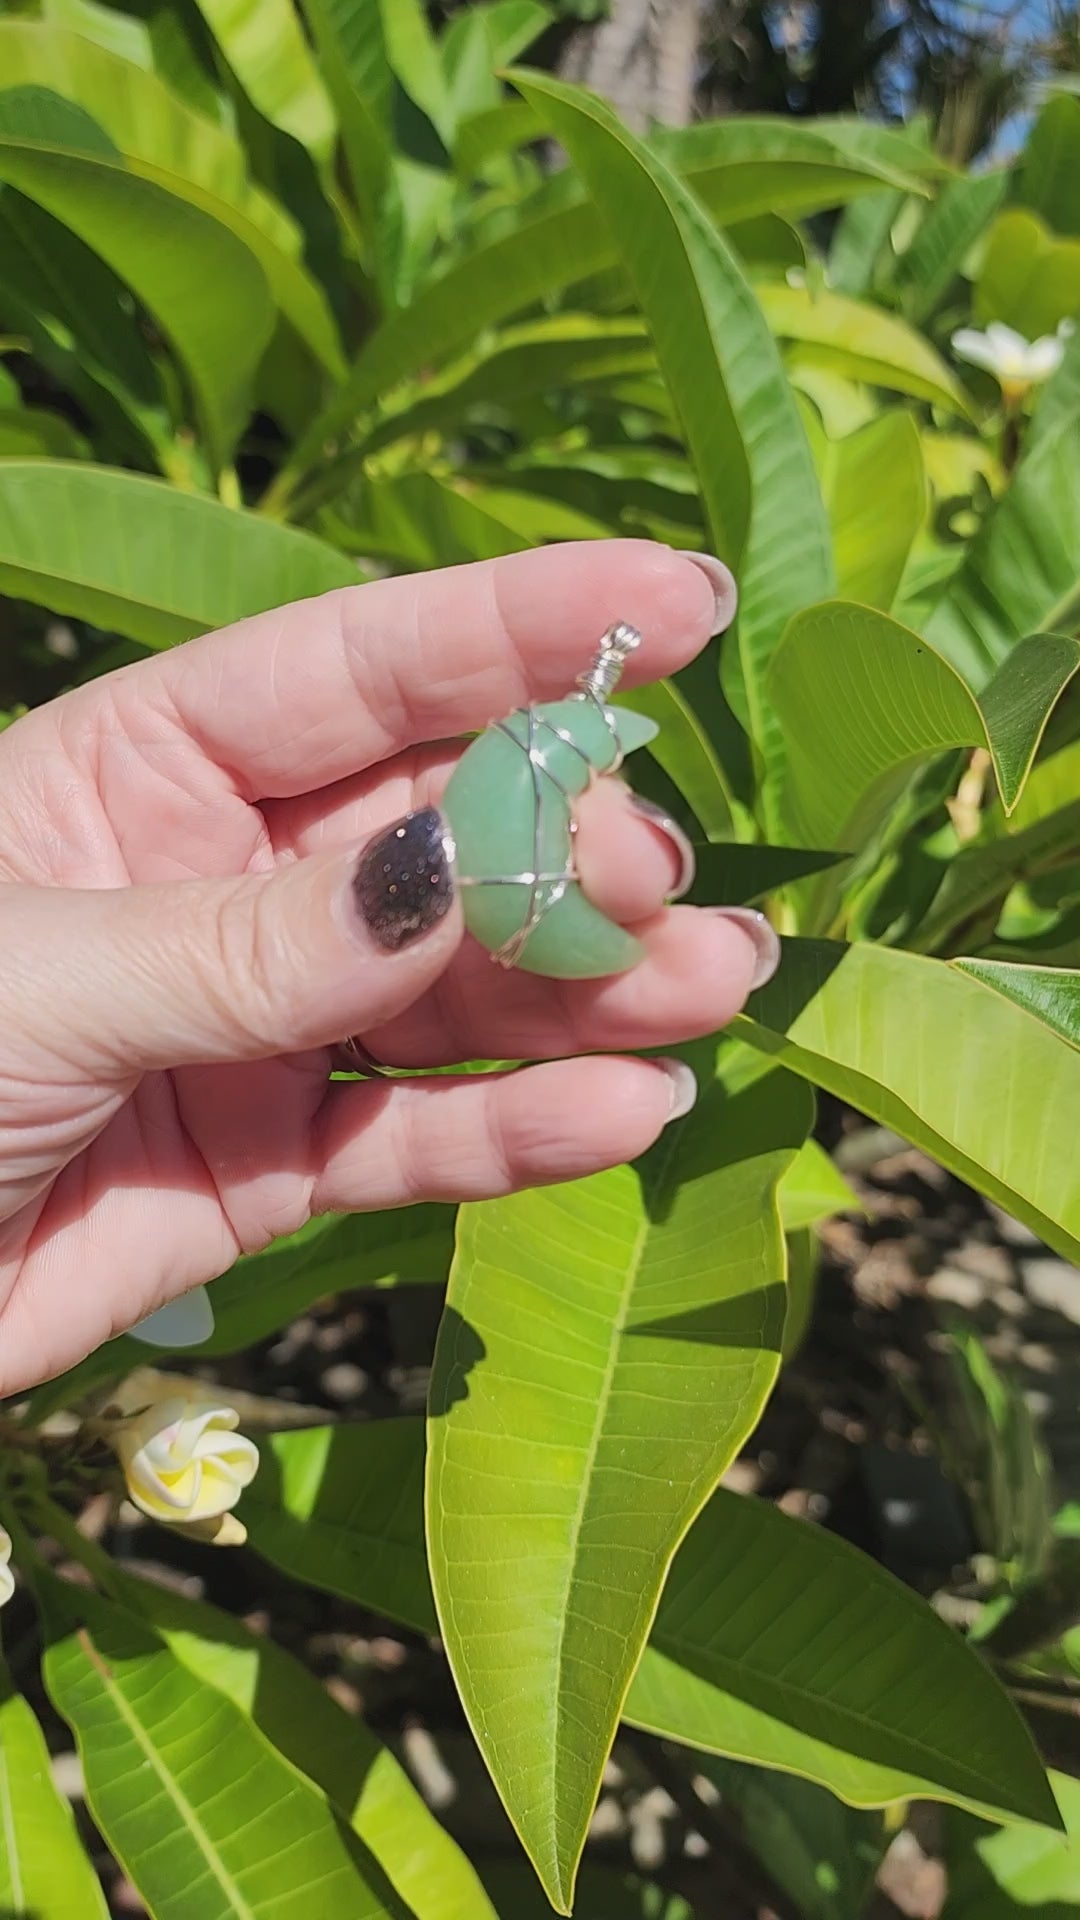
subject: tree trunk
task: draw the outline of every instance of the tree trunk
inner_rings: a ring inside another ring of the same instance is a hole
[[[631,128],[643,132],[653,120],[677,127],[688,124],[692,116],[703,20],[700,0],[612,0],[609,18],[580,30],[571,38],[559,67],[564,77],[584,84],[607,99]]]

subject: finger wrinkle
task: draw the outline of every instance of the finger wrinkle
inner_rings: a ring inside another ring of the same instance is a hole
[[[493,1077],[484,1090],[483,1113],[483,1151],[480,1157],[483,1167],[482,1189],[493,1195],[510,1194],[519,1185],[529,1160],[528,1141],[523,1152],[515,1150],[510,1141],[516,1119],[514,1089],[509,1088],[507,1076]]]
[[[376,736],[358,757],[358,766],[385,757],[407,733],[412,701],[395,653],[410,661],[417,634],[417,610],[415,589],[408,603],[410,636],[386,632],[377,614],[378,596],[371,583],[342,589],[336,597],[337,636],[350,694]],[[402,607],[395,606],[395,623],[400,630],[406,610],[401,581],[397,581]]]

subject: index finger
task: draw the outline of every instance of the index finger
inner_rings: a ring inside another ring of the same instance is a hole
[[[658,679],[683,667],[733,614],[734,584],[722,564],[638,539],[556,546],[432,572],[358,585],[262,614],[122,672],[140,676],[139,698],[165,706],[248,799],[284,797],[327,785],[412,745],[483,727],[524,702],[563,696],[585,668],[602,633],[616,619],[640,628],[644,643],[627,667],[627,684]]]

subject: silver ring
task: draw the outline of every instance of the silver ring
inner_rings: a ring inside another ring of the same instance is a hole
[[[393,1071],[375,1057],[360,1037],[351,1034],[339,1043],[334,1052],[345,1057],[345,1070],[355,1072],[367,1077],[389,1079],[394,1077]]]

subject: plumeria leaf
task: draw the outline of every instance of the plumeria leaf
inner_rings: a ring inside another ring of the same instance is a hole
[[[0,1664],[0,1912],[14,1920],[101,1920],[107,1920],[108,1910],[98,1878],[78,1839],[70,1807],[52,1780],[50,1755],[42,1727],[29,1703],[14,1689],[6,1667]]]
[[[875,1806],[927,1795],[991,1812],[995,1817],[1059,1824],[1054,1802],[1029,1732],[1005,1690],[977,1655],[923,1599],[844,1541],[759,1502],[719,1489],[692,1529],[673,1568],[626,1705],[627,1719],[669,1738],[813,1779],[854,1806]]]
[[[621,1707],[668,1566],[682,1534],[757,1417],[777,1369],[785,1314],[784,1259],[775,1188],[810,1124],[810,1103],[796,1101],[789,1077],[770,1074],[733,1096],[717,1081],[640,1165],[562,1187],[463,1209],[430,1394],[427,1526],[431,1570],[443,1637],[470,1724],[512,1819],[557,1911],[570,1912],[576,1868]]]
[[[789,615],[832,590],[831,540],[809,443],[760,306],[726,242],[702,203],[683,180],[628,134],[608,108],[590,95],[543,76],[516,76],[516,85],[544,114],[573,159],[618,249],[619,258],[641,304],[697,470],[713,544],[740,576],[738,647],[749,727],[770,768],[783,761],[783,740],[763,691],[768,664]],[[756,290],[767,311],[780,290],[766,285]]]
[[[1080,493],[1075,484],[1075,447],[1080,425],[1080,342],[1076,341],[1037,409],[1029,441],[1008,485],[966,548],[962,563],[925,627],[926,636],[976,691],[983,687],[1025,634],[1040,630],[1075,631],[1080,604]]]
[[[1027,966],[982,958],[956,960],[953,965],[1020,1006],[1025,1007],[1075,1047],[1080,1048],[1080,972],[1063,968]]]
[[[79,462],[0,459],[0,590],[126,636],[152,648],[162,648],[249,614],[359,580],[362,575],[348,558],[314,536],[143,476]]]
[[[141,1581],[123,1579],[123,1601],[147,1620],[184,1667],[231,1701],[250,1723],[340,1811],[406,1903],[410,1920],[497,1920],[476,1874],[461,1850],[441,1827],[404,1770],[362,1720],[339,1705],[302,1664],[266,1635],[257,1635],[232,1616],[204,1603]]]
[[[429,1635],[438,1629],[423,1549],[422,1494],[424,1470],[424,1422],[405,1418],[277,1434],[263,1447],[260,1473],[247,1491],[238,1510],[256,1550],[293,1577],[353,1600]]]
[[[158,1920],[303,1920],[317,1888],[319,1920],[408,1920],[407,1911],[356,1834],[350,1832],[315,1786],[274,1748],[225,1695],[184,1666],[161,1637],[132,1613],[41,1568],[34,1575],[46,1616],[45,1682],[54,1706],[75,1732],[82,1760],[88,1805],[109,1846]]]
[[[924,639],[883,614],[837,601],[810,609],[791,622],[775,659],[769,688],[789,741],[785,808],[792,837],[809,845],[860,848],[886,815],[919,762],[954,746],[982,746],[991,753],[1005,809],[1015,806],[1053,707],[1080,665],[1080,642],[1051,634],[1033,634],[1011,652],[977,698],[955,668]]]
[[[736,1029],[763,1051],[902,1135],[1019,1218],[1070,1260],[1080,1258],[1080,1187],[1076,1182],[1073,1143],[1080,1121],[1080,1054],[1049,1022],[956,965],[881,946],[789,939],[776,978],[752,998]]]

